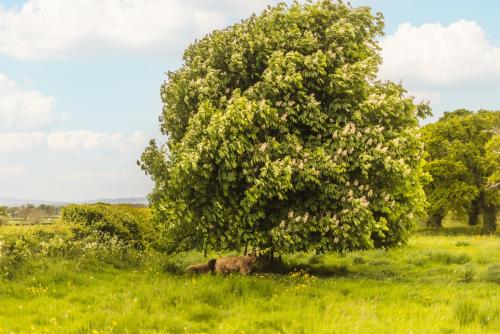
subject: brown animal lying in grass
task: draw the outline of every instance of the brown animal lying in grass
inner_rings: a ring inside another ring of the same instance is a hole
[[[196,273],[194,274],[206,273],[211,272],[213,275],[215,268],[216,261],[215,259],[211,259],[205,264],[197,264],[189,266],[186,269],[187,272]]]
[[[257,260],[257,256],[254,254],[242,256],[234,257],[224,257],[216,260],[215,265],[215,273],[220,274],[227,274],[233,272],[237,272],[241,274],[246,275],[250,274],[253,266]]]

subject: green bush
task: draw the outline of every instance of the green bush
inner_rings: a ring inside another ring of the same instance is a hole
[[[101,263],[109,264],[117,268],[137,267],[141,265],[145,257],[144,252],[133,247],[126,241],[120,240],[118,236],[95,231],[82,239],[74,241],[72,245],[76,251],[74,254],[78,259],[78,264],[83,268],[93,268],[98,267]]]
[[[144,240],[147,244],[157,248],[159,247],[158,241],[159,237],[159,232],[157,226],[153,222],[153,216],[149,207],[144,207],[132,205],[118,205],[113,207],[122,210],[135,217],[140,226],[141,232]]]
[[[121,206],[114,206],[103,204],[95,204],[93,205],[70,205],[62,209],[62,220],[66,223],[72,224],[73,230],[77,239],[81,239],[86,237],[93,233],[100,233],[116,237],[121,241],[129,243],[140,250],[146,245],[145,234],[150,233],[147,216],[136,213],[132,213],[132,209]]]
[[[41,233],[36,229],[15,228],[17,233],[3,229],[0,234],[0,278],[11,280],[29,275],[35,267],[39,266],[49,259],[68,260],[74,261],[75,269],[87,268],[88,269],[99,268],[104,264],[108,264],[117,268],[136,267],[141,265],[147,254],[133,246],[128,242],[119,239],[118,236],[92,230],[86,237],[76,238],[66,231],[62,233],[57,233],[58,228],[54,227],[54,233]]]
[[[13,279],[24,265],[40,255],[43,256],[66,255],[67,251],[66,249],[71,243],[72,234],[69,228],[60,224],[54,224],[50,226],[25,226],[21,227],[17,226],[2,226],[0,232],[0,278]]]

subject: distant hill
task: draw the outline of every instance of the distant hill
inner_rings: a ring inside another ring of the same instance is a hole
[[[130,198],[110,199],[101,199],[90,201],[82,202],[89,204],[101,202],[101,203],[116,204],[125,204],[144,205],[148,205],[148,201],[147,197],[139,197],[137,198]]]
[[[67,202],[57,201],[47,201],[43,200],[27,199],[20,199],[4,197],[0,197],[0,206],[20,206],[30,204],[38,206],[39,205],[43,204],[47,205],[62,206],[68,204]]]
[[[20,206],[30,204],[37,206],[43,204],[47,205],[62,206],[69,204],[71,202],[57,201],[51,201],[32,199],[20,199],[4,197],[0,197],[0,206],[7,206],[11,207],[16,206]],[[139,197],[135,198],[130,198],[108,199],[102,199],[87,201],[76,202],[79,203],[86,203],[90,204],[99,202],[113,204],[126,204],[143,205],[147,205],[148,203],[147,197]]]

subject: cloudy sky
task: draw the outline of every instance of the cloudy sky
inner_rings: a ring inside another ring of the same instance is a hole
[[[277,2],[270,0],[0,0],[0,196],[37,199],[76,201],[95,199],[146,196],[152,185],[135,164],[149,138],[159,137],[158,119],[161,109],[159,87],[165,78],[164,72],[179,67],[182,51],[190,42],[214,29],[223,27]],[[385,61],[380,72],[380,78],[402,81],[409,91],[420,99],[430,100],[436,119],[445,111],[461,107],[500,109],[500,26],[496,20],[500,9],[500,1],[493,0],[471,1],[442,0],[352,0],[352,5],[367,5],[384,13],[386,20],[386,35],[381,41]]]

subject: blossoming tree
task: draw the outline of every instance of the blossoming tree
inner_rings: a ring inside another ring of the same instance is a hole
[[[156,183],[150,201],[172,250],[209,247],[217,249],[240,249],[246,245],[283,252],[315,250],[319,252],[352,250],[392,246],[405,241],[409,227],[422,208],[425,199],[420,182],[422,146],[416,134],[418,116],[428,113],[428,105],[416,105],[399,84],[376,80],[380,57],[376,38],[383,33],[382,14],[373,14],[368,7],[354,8],[339,2],[320,1],[315,3],[279,5],[223,30],[216,31],[191,45],[185,52],[181,69],[168,73],[168,79],[160,89],[165,108],[160,119],[162,132],[168,137],[165,146],[152,141],[143,154],[140,164]]]

